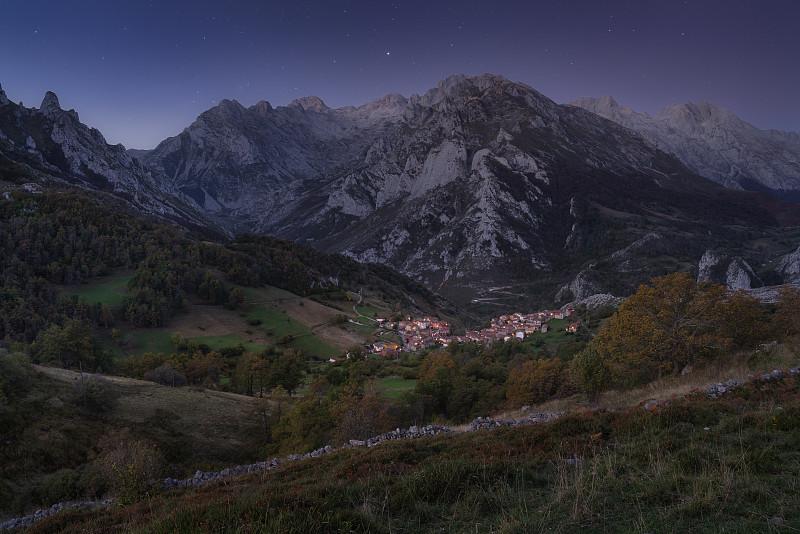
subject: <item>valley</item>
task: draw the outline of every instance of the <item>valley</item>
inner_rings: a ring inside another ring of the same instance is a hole
[[[30,527],[30,531],[423,531],[464,530],[524,532],[557,524],[557,531],[626,529],[692,531],[785,529],[799,521],[795,508],[800,318],[800,243],[796,135],[754,129],[719,106],[701,103],[667,108],[658,118],[635,113],[607,98],[559,105],[525,84],[488,74],[450,76],[420,95],[390,94],[357,107],[331,108],[315,96],[302,97],[284,106],[222,100],[174,137],[145,152],[110,144],[48,91],[38,109],[0,99],[0,518],[71,500],[115,498],[107,509],[67,510]],[[160,487],[150,480],[186,480],[245,464],[271,467],[207,484]],[[537,424],[497,426],[492,419],[531,419]]]

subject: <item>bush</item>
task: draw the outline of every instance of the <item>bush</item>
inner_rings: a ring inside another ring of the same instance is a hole
[[[163,385],[175,387],[181,387],[187,385],[187,380],[185,376],[173,368],[171,364],[165,362],[165,364],[144,374],[144,379],[150,381]]]
[[[29,388],[34,375],[29,359],[22,353],[14,353],[10,354],[4,349],[0,349],[0,404],[4,401],[12,401],[27,394]]]
[[[111,492],[117,500],[123,504],[129,504],[137,501],[144,496],[149,488],[149,481],[160,477],[163,464],[163,458],[159,450],[152,444],[145,440],[132,438],[129,429],[124,429],[111,435],[101,443],[102,453],[95,462],[105,477]]]
[[[74,500],[80,497],[79,484],[79,474],[74,470],[65,468],[57,471],[49,475],[40,489],[41,498],[44,504],[48,505],[64,501]]]
[[[110,410],[115,406],[118,394],[107,380],[96,376],[82,377],[76,384],[75,387],[73,400],[77,403],[94,412],[102,412]]]

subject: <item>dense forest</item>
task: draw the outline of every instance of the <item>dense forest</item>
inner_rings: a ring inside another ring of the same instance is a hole
[[[77,191],[51,191],[40,194],[8,192],[0,199],[0,324],[0,342],[8,347],[15,343],[29,344],[62,337],[63,345],[70,345],[76,336],[91,335],[92,327],[108,324],[109,310],[60,294],[58,286],[80,284],[121,269],[134,271],[127,298],[115,316],[141,327],[165,326],[173,315],[185,310],[190,296],[214,304],[243,306],[243,296],[231,284],[254,287],[272,285],[302,296],[367,287],[380,292],[388,300],[411,306],[409,294],[419,299],[421,306],[447,305],[416,282],[379,265],[362,265],[343,256],[323,254],[311,248],[276,239],[246,235],[226,243],[211,243],[190,235],[177,228],[137,219]],[[93,349],[88,351],[66,351],[56,356],[65,365],[74,365],[85,353],[90,369],[107,362]],[[92,344],[90,340],[79,340],[86,347]]]

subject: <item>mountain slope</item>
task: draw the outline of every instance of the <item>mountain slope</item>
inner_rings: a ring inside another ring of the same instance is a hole
[[[730,188],[761,191],[778,197],[795,201],[800,200],[800,133],[771,130],[761,130],[743,121],[720,105],[704,102],[667,106],[655,117],[636,112],[629,106],[620,106],[610,95],[600,98],[582,98],[571,103],[618,123],[637,132],[659,149],[674,154],[694,172]]]
[[[128,155],[122,145],[108,145],[99,130],[88,127],[80,122],[77,111],[61,109],[57,96],[51,92],[47,92],[39,108],[29,108],[11,103],[0,87],[0,154],[11,161],[38,171],[43,179],[62,186],[68,184],[86,189],[108,193],[124,200],[135,209],[194,229],[217,235],[224,235],[228,232],[194,207],[181,194],[170,187],[167,181]]]
[[[532,293],[543,303],[559,294],[566,301],[590,291],[629,291],[650,276],[697,263],[706,250],[741,243],[743,227],[778,228],[775,212],[798,213],[795,205],[769,206],[758,198],[727,191],[690,172],[678,159],[658,149],[627,128],[573,106],[559,106],[531,88],[492,74],[477,77],[451,76],[422,96],[401,97],[394,94],[357,108],[331,109],[313,96],[276,109],[263,102],[248,109],[228,101],[206,112],[180,136],[167,140],[142,158],[147,164],[162,171],[225,224],[307,243],[324,251],[345,253],[359,260],[384,263],[410,275],[463,304],[484,302],[507,306],[525,303]],[[654,231],[660,238],[661,264],[653,265],[640,255],[629,263],[625,281],[612,280],[622,250],[634,255],[633,243]],[[594,281],[583,289],[574,286],[574,277],[585,270]],[[516,286],[503,301],[490,288]],[[696,243],[685,244],[688,235],[696,236]]]

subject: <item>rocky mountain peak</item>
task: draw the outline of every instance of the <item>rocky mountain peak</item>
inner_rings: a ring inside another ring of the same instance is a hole
[[[666,106],[655,116],[635,112],[628,106],[611,105],[612,99],[607,100],[583,98],[575,101],[571,104],[578,106],[635,131],[656,147],[675,156],[694,172],[729,188],[762,191],[780,198],[796,201],[800,198],[800,145],[798,137],[789,132],[763,131],[749,124],[718,104],[703,102]]]
[[[696,104],[691,102],[688,102],[682,105],[675,105],[662,108],[657,117],[658,119],[676,122],[688,126],[692,126],[701,125],[706,123],[715,124],[725,124],[738,129],[745,127],[745,123],[728,110],[717,104],[701,101]]]
[[[3,90],[1,84],[0,87],[0,105],[6,105],[10,103],[9,99],[7,98],[6,94]]]
[[[47,91],[44,97],[40,106],[40,112],[46,113],[56,111],[61,111],[59,100],[56,94],[50,91]]]
[[[472,77],[464,74],[452,75],[440,81],[437,86],[429,90],[422,96],[414,95],[408,100],[413,104],[419,104],[423,106],[434,106],[446,98],[455,96],[471,89],[479,91],[483,91],[497,84],[513,84],[509,80],[499,75],[486,73],[481,75]]]
[[[270,112],[274,109],[269,102],[264,100],[261,100],[249,108],[249,110],[256,112],[260,114],[266,114]]]
[[[313,111],[319,113],[323,113],[330,110],[319,97],[313,95],[309,95],[293,101],[286,107],[297,107],[307,111]]]

